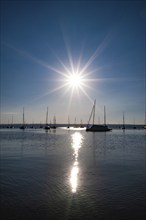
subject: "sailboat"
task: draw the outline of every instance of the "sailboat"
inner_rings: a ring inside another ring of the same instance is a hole
[[[10,128],[9,118],[8,121],[7,128]]]
[[[136,129],[135,120],[134,118],[134,122],[133,129]]]
[[[24,106],[23,109],[23,123],[20,127],[20,129],[24,130],[26,127],[25,126],[24,113]]]
[[[70,119],[68,115],[68,123],[67,128],[70,128]]]
[[[123,113],[123,124],[122,129],[125,130],[125,122],[124,111]]]
[[[10,127],[10,128],[14,128],[13,121],[13,115],[12,118],[12,123]]]
[[[104,106],[104,125],[100,125],[94,124],[95,114],[96,99],[94,102],[94,105],[93,105],[91,113],[89,119],[88,124],[86,128],[86,131],[99,132],[111,131],[113,129],[108,128],[108,126],[106,124],[105,108]],[[90,127],[89,124],[92,116],[93,118],[93,123]]]
[[[84,128],[82,121],[81,119],[81,121],[80,128]]]
[[[146,129],[146,110],[145,113],[145,122],[144,129]]]
[[[145,122],[143,123],[145,123],[143,128],[146,129],[146,72],[145,75]]]
[[[76,118],[75,116],[74,127],[75,128],[77,128],[78,127],[76,122]]]
[[[54,114],[53,122],[53,126],[51,126],[52,129],[56,129],[56,116]]]
[[[46,122],[45,129],[46,131],[50,129],[50,126],[48,124],[48,106],[47,109],[46,118]]]
[[[43,128],[41,121],[40,124],[39,128]]]

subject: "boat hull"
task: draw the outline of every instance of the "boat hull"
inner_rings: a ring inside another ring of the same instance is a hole
[[[109,126],[103,125],[92,125],[91,127],[88,127],[87,126],[86,131],[97,132],[103,132],[109,131],[113,130],[107,127]]]
[[[52,126],[49,128],[53,129],[56,129],[56,126]]]
[[[24,130],[25,128],[25,126],[21,126],[20,129]]]
[[[44,129],[46,130],[50,130],[50,126],[46,125]]]

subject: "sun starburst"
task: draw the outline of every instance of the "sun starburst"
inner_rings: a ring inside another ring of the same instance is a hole
[[[78,87],[82,86],[82,77],[77,73],[70,75],[67,80],[67,81],[69,85],[70,86],[74,88],[74,87],[78,88]]]
[[[48,78],[50,88],[53,85],[53,89],[46,92],[35,98],[30,102],[34,102],[39,100],[46,96],[50,95],[53,93],[58,92],[62,90],[65,94],[70,94],[70,98],[67,103],[71,103],[72,99],[72,97],[76,95],[81,93],[86,97],[93,103],[93,99],[90,96],[89,89],[93,89],[93,85],[92,87],[90,83],[92,82],[99,81],[100,80],[97,78],[93,78],[93,74],[98,71],[99,68],[93,69],[92,69],[91,65],[99,55],[106,47],[109,41],[110,37],[106,35],[106,37],[92,54],[85,62],[85,59],[82,60],[83,55],[83,51],[79,54],[78,59],[72,55],[72,50],[71,50],[69,45],[65,39],[65,43],[67,56],[67,61],[62,61],[57,55],[56,57],[59,62],[60,66],[58,68],[47,63],[35,57],[30,54],[11,45],[7,45],[7,46],[16,51],[23,56],[27,57],[27,58],[36,63],[39,64],[55,74],[57,74],[54,80]],[[56,81],[56,83],[54,86],[54,81]],[[104,79],[99,79],[101,80],[106,80]],[[52,84],[50,83],[52,80]],[[57,82],[59,82],[58,86]]]

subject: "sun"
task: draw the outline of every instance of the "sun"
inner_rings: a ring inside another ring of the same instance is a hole
[[[91,75],[95,73],[98,69],[93,69],[92,70],[91,65],[95,59],[98,54],[98,47],[96,50],[92,55],[92,56],[88,58],[86,62],[82,62],[82,53],[80,54],[78,58],[73,58],[72,54],[69,48],[67,46],[67,61],[65,64],[57,55],[57,59],[59,62],[59,67],[57,63],[58,67],[54,67],[47,64],[47,68],[55,73],[59,74],[61,76],[57,76],[56,81],[59,82],[58,86],[47,93],[47,95],[61,90],[63,91],[63,95],[67,95],[66,94],[70,96],[69,103],[71,103],[72,98],[77,96],[81,98],[81,95],[85,95],[91,102],[93,102],[92,98],[90,96],[88,91],[92,89],[93,91],[94,87],[89,84],[98,80],[97,78],[91,78]]]
[[[67,81],[66,79],[68,85],[73,88],[80,88],[81,87],[83,83],[83,79],[81,75],[77,73],[73,73],[75,74],[71,74],[67,77]]]

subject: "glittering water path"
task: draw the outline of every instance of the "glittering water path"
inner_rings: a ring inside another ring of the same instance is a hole
[[[120,130],[116,130],[106,133],[87,133],[82,129],[77,129],[69,130],[57,128],[55,132],[47,132],[46,134],[44,130],[27,130],[23,131],[15,129],[0,130],[0,188],[1,215],[1,219],[42,219],[115,219],[144,219],[145,215],[146,189],[145,155],[146,133],[144,130],[127,130],[124,132]]]

